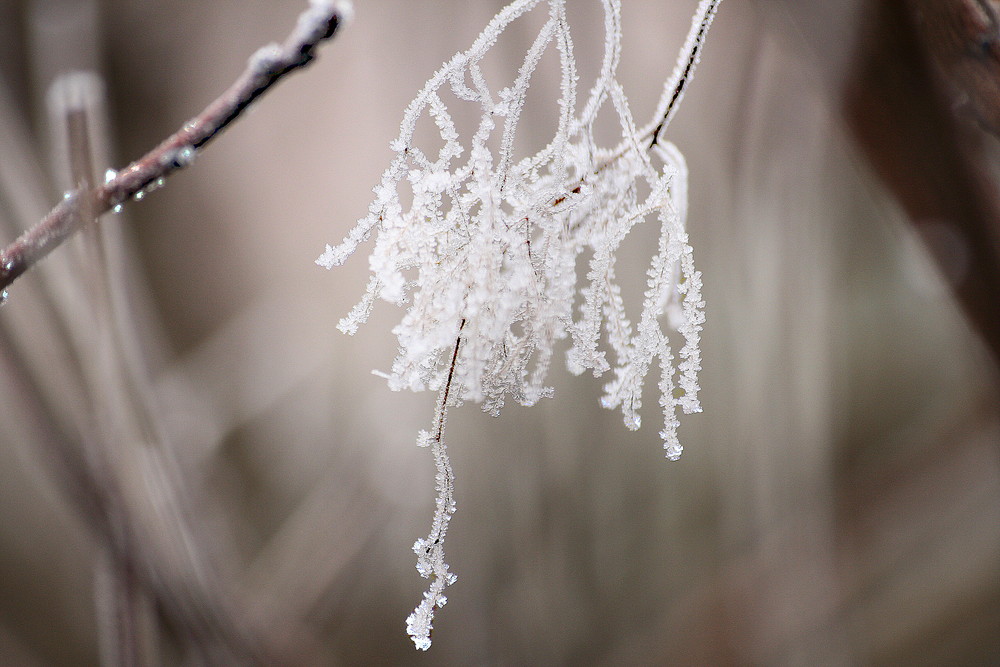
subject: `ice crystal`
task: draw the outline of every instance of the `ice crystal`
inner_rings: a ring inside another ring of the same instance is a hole
[[[445,603],[443,589],[455,580],[444,561],[443,538],[454,507],[452,474],[443,440],[446,408],[466,399],[477,402],[489,413],[498,414],[508,398],[529,406],[553,392],[546,382],[556,343],[569,338],[568,365],[572,372],[612,373],[600,402],[605,408],[620,408],[627,428],[639,428],[642,390],[651,365],[657,364],[664,426],[660,434],[668,459],[680,457],[677,412],[698,412],[699,337],[704,319],[700,272],[696,271],[685,227],[688,173],[682,154],[662,136],[692,75],[719,0],[702,0],[695,14],[692,28],[650,124],[637,128],[616,74],[621,52],[621,0],[603,0],[605,43],[601,69],[581,109],[577,108],[577,71],[564,0],[516,0],[499,12],[467,51],[456,54],[431,77],[405,111],[399,136],[389,145],[396,156],[376,187],[369,211],[338,246],[328,246],[317,262],[328,269],[341,264],[367,240],[375,238],[369,261],[371,276],[364,297],[337,326],[351,335],[367,320],[377,298],[406,308],[394,332],[400,348],[386,377],[390,388],[440,391],[433,430],[421,432],[417,443],[432,448],[437,469],[437,503],[430,536],[416,541],[417,570],[432,581],[420,604],[407,620],[407,629],[419,649],[428,649],[434,611]],[[526,158],[514,159],[519,124],[533,73],[545,52],[554,46],[561,66],[555,134],[546,147]],[[509,86],[495,92],[488,87],[480,62],[510,23],[542,4],[549,13]],[[659,238],[650,264],[638,322],[629,320],[617,275],[616,256],[624,239],[637,224],[651,221],[659,225]],[[478,126],[465,145],[442,95],[446,92],[480,110]],[[608,107],[618,122],[621,137],[613,146],[600,146],[593,135],[599,112]],[[415,139],[418,119],[431,120],[442,143],[435,152],[426,153]],[[675,355],[662,320],[684,340]],[[577,267],[580,256],[590,259],[581,284]],[[408,207],[399,195],[410,193]]]

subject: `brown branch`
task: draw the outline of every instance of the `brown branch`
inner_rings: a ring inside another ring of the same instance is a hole
[[[844,107],[848,127],[878,176],[897,199],[918,231],[941,229],[958,242],[962,258],[931,238],[924,239],[941,267],[960,306],[993,355],[1000,363],[1000,200],[983,145],[986,138],[980,126],[990,127],[1000,115],[1000,49],[991,7],[983,0],[881,0],[871,3],[861,17],[865,28],[845,92]],[[958,112],[967,106],[978,116],[978,124]]]
[[[966,0],[957,3],[917,2],[916,28],[929,53],[940,82],[950,95],[956,108],[975,120],[985,129],[995,135],[1000,136],[1000,24],[991,0]]]
[[[100,215],[130,200],[173,172],[189,165],[198,150],[215,137],[261,95],[287,74],[310,63],[320,42],[332,37],[350,13],[348,2],[312,0],[310,8],[299,17],[298,24],[283,44],[272,44],[261,49],[249,59],[248,67],[232,86],[200,113],[151,151],[87,194],[74,189],[36,225],[27,231],[0,253],[0,291],[85,225],[86,217],[81,210],[81,204],[88,200],[92,203],[94,215]]]

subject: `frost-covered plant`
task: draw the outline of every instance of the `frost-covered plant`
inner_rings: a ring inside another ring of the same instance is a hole
[[[571,339],[567,363],[572,373],[613,371],[600,404],[621,409],[626,427],[637,430],[644,381],[654,361],[659,367],[658,387],[665,425],[660,433],[668,459],[680,457],[676,414],[698,412],[699,335],[704,321],[701,283],[685,230],[687,171],[681,152],[662,137],[698,61],[703,40],[720,0],[701,0],[692,28],[650,124],[637,128],[616,74],[621,52],[621,0],[603,0],[605,43],[601,69],[581,109],[577,107],[577,70],[564,0],[517,0],[498,12],[468,50],[457,54],[434,74],[405,111],[398,138],[390,144],[396,156],[378,184],[369,211],[338,247],[328,246],[316,263],[329,268],[342,264],[368,238],[376,239],[369,259],[371,276],[364,298],[337,326],[351,335],[366,321],[378,297],[406,309],[394,330],[400,349],[386,377],[391,389],[437,390],[440,398],[431,430],[419,433],[418,445],[431,447],[436,465],[436,509],[430,534],[414,543],[419,573],[432,581],[421,602],[407,620],[407,629],[418,649],[428,649],[434,610],[447,602],[443,590],[456,580],[444,559],[443,541],[454,508],[452,472],[443,437],[448,408],[468,399],[480,403],[489,414],[498,415],[507,397],[528,406],[553,393],[545,383],[557,341]],[[555,135],[546,147],[526,158],[515,160],[515,142],[532,75],[546,50],[554,45],[562,68]],[[649,219],[659,222],[659,242],[649,266],[640,319],[630,322],[616,275],[616,254],[630,229]],[[480,64],[506,27],[540,4],[549,14],[508,87],[490,90]],[[481,120],[466,147],[441,92],[448,89],[459,101],[477,105]],[[620,126],[620,141],[600,147],[593,136],[599,112],[609,104]],[[415,142],[417,122],[429,116],[444,144],[434,154],[425,153]],[[663,315],[684,341],[676,356],[661,321]],[[581,284],[576,263],[581,256],[589,257],[589,268]],[[408,209],[400,198],[401,191],[412,196]]]

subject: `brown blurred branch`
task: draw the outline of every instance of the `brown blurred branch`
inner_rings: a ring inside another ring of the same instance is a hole
[[[311,62],[320,43],[333,36],[346,17],[349,5],[345,2],[323,2],[314,0],[309,9],[300,16],[296,27],[282,45],[274,44],[264,47],[251,57],[247,68],[232,86],[200,113],[151,151],[84,196],[79,190],[72,191],[36,225],[27,231],[0,253],[0,291],[85,225],[86,217],[81,211],[84,201],[92,204],[94,216],[100,215],[132,198],[171,173],[190,164],[196,152],[216,136],[260,96],[285,75]]]
[[[993,6],[985,0],[878,0],[869,4],[862,16],[862,34],[854,65],[848,77],[844,100],[846,120],[860,148],[919,231],[929,225],[942,226],[956,239],[965,258],[958,262],[941,245],[925,237],[928,247],[944,270],[958,302],[996,360],[1000,361],[1000,202],[997,195],[997,184],[984,150],[984,127],[995,133],[1000,125],[1000,38]]]
[[[920,36],[931,55],[932,63],[940,77],[940,83],[952,97],[958,109],[966,112],[988,131],[1000,137],[1000,28],[994,4],[989,0],[968,0],[956,3],[925,2],[919,3],[916,26]]]

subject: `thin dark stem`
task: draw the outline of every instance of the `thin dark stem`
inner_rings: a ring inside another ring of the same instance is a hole
[[[80,205],[85,200],[92,202],[94,216],[98,216],[132,199],[136,194],[177,170],[189,165],[197,151],[215,137],[261,95],[287,74],[311,62],[320,43],[332,37],[345,18],[344,4],[315,2],[300,17],[296,27],[283,44],[273,44],[263,48],[250,58],[247,68],[232,86],[206,108],[158,146],[107,181],[85,193],[78,189],[72,191],[37,224],[0,252],[0,291],[6,287],[82,227],[86,219]]]
[[[651,150],[658,142],[661,134],[671,121],[678,108],[679,104],[699,62],[709,29],[722,0],[714,0],[708,6],[696,30],[681,48],[690,48],[685,57],[684,64],[674,85],[669,102],[662,114],[638,133],[637,139],[640,144],[648,143],[647,150]],[[626,155],[633,148],[629,142],[624,142],[619,150],[596,166],[593,173],[596,175]],[[584,183],[586,179],[582,178],[577,181],[577,185]]]
[[[445,419],[444,415],[447,408],[449,395],[455,370],[457,365],[457,359],[460,347],[461,339],[461,333],[466,323],[466,319],[463,318],[460,324],[459,331],[454,348],[447,379],[443,393],[440,408],[442,416],[439,423],[437,432],[435,437],[438,443],[442,442]]]
[[[675,86],[670,100],[659,122],[651,133],[651,147],[655,145],[663,128],[668,125],[679,105],[688,84],[691,80],[695,69],[698,63],[712,19],[721,0],[714,0],[709,6],[695,36],[680,76]]]

